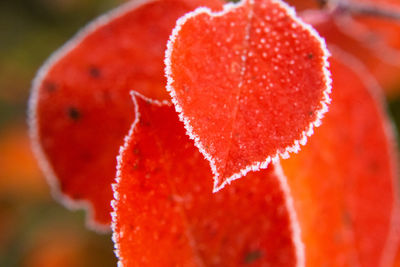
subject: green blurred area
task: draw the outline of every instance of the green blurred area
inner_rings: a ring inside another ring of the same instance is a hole
[[[26,132],[26,112],[30,86],[37,70],[50,54],[69,39],[85,24],[105,11],[120,4],[123,0],[1,0],[0,5],[0,158],[0,166],[8,166],[7,170],[0,169],[0,266],[10,267],[17,266],[45,267],[50,266],[116,266],[116,260],[113,251],[113,245],[109,234],[102,235],[86,230],[83,211],[71,212],[60,205],[52,198],[43,176],[36,166],[30,151],[28,138]],[[388,108],[395,123],[400,126],[400,97],[392,97],[388,102]],[[51,256],[70,260],[59,263]],[[1,155],[12,155],[7,160]],[[28,154],[25,161],[20,156]]]

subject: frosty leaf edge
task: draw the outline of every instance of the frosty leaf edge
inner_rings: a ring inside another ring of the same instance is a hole
[[[331,75],[329,69],[329,61],[330,53],[327,48],[325,41],[312,26],[302,21],[296,14],[295,10],[281,0],[271,0],[269,1],[283,8],[289,17],[299,26],[306,31],[319,42],[321,51],[323,52],[323,64],[322,71],[324,75],[324,81],[325,87],[322,99],[320,103],[321,108],[316,113],[316,120],[310,123],[306,129],[302,132],[301,138],[294,140],[292,145],[287,147],[283,151],[277,151],[273,156],[269,156],[262,161],[256,161],[230,176],[220,184],[220,173],[218,173],[214,158],[208,153],[198,135],[194,132],[190,121],[186,115],[177,97],[176,92],[173,86],[174,80],[172,76],[171,57],[174,48],[174,44],[180,33],[181,28],[187,21],[192,19],[201,14],[205,14],[211,17],[221,17],[235,9],[242,7],[248,2],[254,6],[254,0],[242,0],[241,2],[225,4],[222,11],[214,12],[208,8],[201,7],[185,15],[178,20],[167,44],[167,49],[165,55],[165,72],[167,79],[167,90],[170,94],[174,105],[180,119],[184,124],[186,130],[189,137],[194,140],[195,145],[204,157],[209,161],[211,169],[214,175],[214,187],[213,192],[217,192],[232,181],[241,178],[250,171],[256,171],[260,169],[265,169],[272,162],[278,162],[280,158],[284,159],[289,157],[289,153],[297,153],[300,149],[300,145],[305,145],[308,137],[313,134],[314,128],[321,125],[321,121],[324,115],[328,110],[328,105],[330,101],[329,95],[331,91],[332,85]]]
[[[29,98],[27,111],[28,115],[27,121],[32,150],[45,177],[51,189],[51,193],[54,198],[70,210],[74,210],[83,209],[87,211],[85,220],[88,227],[98,232],[110,232],[110,226],[96,222],[93,215],[93,207],[89,200],[75,200],[61,192],[58,179],[41,145],[38,124],[38,119],[37,112],[40,87],[47,74],[56,63],[76,47],[81,41],[100,27],[105,25],[111,21],[126,14],[126,13],[143,5],[144,4],[153,2],[156,0],[139,0],[137,1],[130,1],[104,14],[90,22],[79,31],[68,41],[53,53],[43,64],[38,71],[32,83],[31,90],[31,94]]]
[[[135,118],[127,135],[125,136],[123,144],[120,148],[117,158],[116,177],[114,181],[111,185],[113,190],[113,200],[111,200],[111,205],[113,210],[111,213],[111,218],[112,240],[114,244],[114,252],[118,259],[118,266],[122,266],[122,258],[119,252],[119,244],[118,240],[119,236],[116,230],[117,207],[117,203],[120,198],[118,191],[119,182],[121,178],[122,156],[128,148],[129,144],[134,132],[135,132],[136,126],[139,122],[141,118],[140,117],[139,105],[137,101],[137,97],[142,99],[151,104],[159,106],[169,106],[173,105],[167,100],[161,101],[152,99],[145,96],[135,91],[130,92],[134,106]]]
[[[112,221],[111,225],[113,233],[112,238],[114,245],[114,252],[118,259],[118,266],[123,266],[124,259],[120,252],[120,241],[124,236],[124,232],[118,231],[117,223],[118,219],[118,204],[121,198],[119,192],[120,184],[122,176],[122,172],[124,156],[127,153],[132,141],[135,137],[135,132],[141,119],[141,106],[138,102],[139,100],[144,101],[149,104],[161,107],[164,106],[171,106],[172,104],[168,101],[161,101],[150,99],[135,91],[131,91],[132,100],[134,104],[136,116],[129,131],[124,140],[124,145],[120,146],[120,151],[118,157],[118,162],[116,178],[112,186],[114,194],[114,198],[111,203],[113,210],[111,213],[112,217]],[[283,172],[282,168],[279,163],[276,163],[274,172],[284,196],[284,202],[290,219],[291,240],[295,249],[295,255],[297,260],[295,266],[300,267],[305,267],[305,248],[302,240],[300,224],[294,205],[294,201],[292,197],[290,188],[286,177]]]

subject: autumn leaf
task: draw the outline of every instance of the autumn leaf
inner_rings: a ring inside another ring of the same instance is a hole
[[[208,181],[212,174],[205,161],[184,134],[184,130],[172,108],[140,97],[136,97],[139,117],[133,126],[120,155],[117,183],[114,187],[115,192],[114,237],[120,262],[125,266],[240,266],[250,258],[256,258],[254,264],[261,267],[264,261],[279,266],[316,266],[327,264],[334,266],[392,266],[395,250],[399,243],[396,232],[399,213],[393,140],[388,123],[384,116],[380,92],[376,82],[357,60],[333,47],[332,71],[333,79],[333,102],[323,124],[305,147],[299,153],[273,167],[248,174],[215,194],[211,194],[211,185]],[[283,219],[281,210],[276,218],[277,207],[285,207],[285,222],[277,222]],[[263,228],[274,227],[274,231],[261,234]],[[283,238],[276,244],[276,234]],[[286,261],[281,261],[284,253]],[[272,247],[263,246],[273,243]]]
[[[267,167],[270,161],[276,161],[279,157],[288,158],[288,152],[297,152],[313,131],[313,127],[318,126],[329,101],[330,83],[327,60],[328,54],[323,41],[313,29],[299,20],[295,15],[293,10],[280,1],[255,1],[247,0],[236,5],[227,4],[222,12],[214,13],[207,9],[199,9],[186,15],[178,21],[170,39],[166,56],[166,71],[168,78],[168,87],[177,111],[189,134],[201,152],[209,160],[214,176],[214,191],[218,191],[227,183],[244,175],[249,171]]]
[[[257,267],[267,262],[275,266],[313,266],[328,264],[334,266],[392,266],[395,250],[399,243],[396,234],[399,213],[394,155],[393,139],[383,112],[379,89],[376,82],[357,60],[335,48],[332,63],[333,87],[332,104],[323,124],[299,154],[265,170],[250,172],[242,179],[233,183],[215,194],[211,194],[211,185],[208,181],[212,174],[205,161],[184,134],[184,130],[172,108],[140,97],[136,97],[139,117],[133,126],[120,155],[114,207],[114,237],[120,262],[125,266],[241,266],[249,259],[255,257],[254,263]]]
[[[385,116],[379,87],[360,62],[332,45],[333,102],[322,125],[303,147],[307,138],[320,123],[329,101],[330,81],[326,46],[314,29],[300,20],[286,4],[277,0],[244,0],[237,4],[227,4],[221,12],[221,3],[216,1],[160,0],[129,4],[91,24],[71,42],[54,55],[43,67],[34,83],[31,105],[30,124],[36,152],[57,196],[66,204],[93,206],[89,224],[106,229],[110,221],[109,211],[113,211],[113,238],[121,266],[304,266],[392,266],[399,243],[398,224],[400,217],[397,187],[397,162],[391,128]],[[201,4],[214,9],[200,8],[179,18],[165,53],[169,93],[173,96],[173,104],[169,102],[162,62],[168,37],[178,18]],[[117,163],[117,180],[110,191]],[[219,191],[224,185],[242,176],[239,180]],[[128,94],[133,89],[133,104]],[[123,144],[116,162],[118,147]],[[111,209],[112,190],[114,195]]]
[[[273,266],[300,266],[304,256],[299,237],[299,231],[288,191],[287,185],[279,173],[271,166],[267,169],[254,173],[250,173],[244,178],[216,194],[212,194],[211,172],[207,162],[194,146],[192,141],[185,134],[185,130],[172,106],[152,102],[136,94],[135,100],[139,114],[121,151],[119,158],[117,183],[114,187],[116,199],[113,204],[115,210],[114,219],[114,237],[120,262],[124,266],[246,266],[252,263],[257,267],[267,263]]]
[[[112,191],[110,186],[115,176],[116,157],[120,146],[134,118],[134,109],[129,96],[129,91],[133,89],[153,99],[164,100],[169,98],[165,88],[166,81],[163,72],[163,59],[167,40],[177,18],[200,5],[218,8],[221,2],[208,0],[167,0],[163,1],[133,1],[99,18],[90,24],[49,59],[39,71],[33,85],[30,107],[30,129],[35,152],[57,199],[70,208],[86,207],[89,211],[88,224],[95,229],[108,229],[110,218]]]
[[[352,56],[334,47],[329,48],[333,54],[331,67],[333,80],[332,103],[323,124],[299,153],[286,160],[280,161],[291,190],[302,233],[302,240],[306,249],[306,261],[309,266],[321,266],[329,260],[330,266],[392,266],[394,249],[400,244],[395,232],[399,217],[399,211],[397,185],[398,169],[392,130],[384,112],[382,93],[377,83],[362,64]]]

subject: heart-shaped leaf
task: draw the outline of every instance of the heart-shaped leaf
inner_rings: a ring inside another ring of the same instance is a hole
[[[280,161],[289,183],[299,221],[306,250],[306,261],[309,266],[324,266],[329,258],[330,266],[392,266],[395,247],[399,244],[395,229],[399,218],[399,210],[397,190],[397,163],[394,159],[394,140],[379,97],[380,89],[372,77],[357,60],[339,50],[330,48],[333,54],[331,67],[333,80],[332,103],[323,124],[299,153],[289,159]]]
[[[296,217],[294,213],[287,184],[283,178],[271,165],[268,169],[249,174],[239,182],[216,194],[212,194],[211,171],[207,162],[194,146],[192,141],[185,134],[185,130],[173,107],[157,104],[138,96],[137,101],[139,118],[133,126],[119,157],[118,177],[115,185],[114,218],[114,238],[120,262],[124,267],[139,266],[253,266],[302,266],[304,257]]]
[[[101,17],[86,27],[74,38],[52,56],[39,71],[33,85],[30,107],[30,129],[36,154],[57,198],[69,207],[92,207],[89,223],[96,228],[108,229],[110,218],[112,191],[110,186],[115,176],[116,157],[120,146],[134,118],[134,109],[129,96],[129,91],[133,89],[153,99],[164,100],[170,98],[165,90],[166,80],[163,73],[163,61],[166,43],[177,18],[199,6],[220,7],[221,3],[216,0],[166,0],[164,1],[133,1]]]
[[[249,171],[267,167],[271,160],[277,160],[279,155],[284,158],[288,157],[288,152],[297,152],[308,136],[312,134],[314,126],[318,126],[329,101],[330,83],[327,60],[328,54],[323,41],[313,29],[297,18],[293,10],[280,0],[244,0],[238,4],[227,4],[222,12],[213,12],[206,8],[200,8],[178,20],[169,42],[166,54],[166,72],[168,79],[168,88],[176,108],[190,136],[204,156],[209,160],[214,176],[214,191],[221,189],[225,184],[244,175]]]

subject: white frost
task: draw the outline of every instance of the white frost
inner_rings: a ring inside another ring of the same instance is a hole
[[[129,146],[129,144],[132,140],[136,127],[140,120],[140,112],[138,103],[136,98],[141,98],[147,102],[159,106],[169,106],[172,104],[165,100],[161,101],[150,99],[135,91],[131,91],[131,94],[134,105],[135,113],[135,119],[131,126],[130,130],[124,139],[124,144],[120,147],[119,152],[117,159],[117,168],[115,182],[111,185],[114,193],[114,198],[111,202],[112,209],[111,216],[112,217],[111,228],[113,233],[112,235],[112,239],[114,243],[114,251],[118,259],[118,266],[121,267],[123,266],[123,259],[119,252],[120,250],[119,243],[119,239],[122,238],[123,233],[117,233],[117,219],[118,205],[120,200],[120,196],[118,192],[119,188],[119,184],[121,180],[121,172],[123,157]]]

